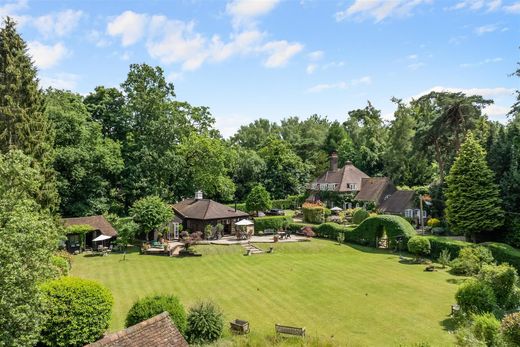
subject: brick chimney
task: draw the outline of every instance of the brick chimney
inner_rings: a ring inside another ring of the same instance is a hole
[[[201,192],[200,190],[196,192],[195,195],[195,200],[201,200],[203,199],[203,195],[202,190]]]
[[[330,171],[335,172],[338,170],[338,156],[336,152],[334,150],[330,155]]]

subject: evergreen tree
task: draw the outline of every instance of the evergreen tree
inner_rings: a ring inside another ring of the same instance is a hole
[[[28,53],[26,44],[16,30],[16,24],[11,18],[7,17],[4,23],[4,27],[0,29],[0,153],[5,153],[13,149],[19,149],[37,161],[46,177],[46,185],[42,188],[41,195],[43,206],[51,208],[56,208],[58,202],[58,198],[55,187],[52,166],[53,130],[44,113],[44,99],[41,91],[38,86],[37,71]]]
[[[452,230],[457,233],[462,234],[475,240],[477,233],[484,231],[492,231],[501,226],[504,219],[504,213],[501,207],[501,202],[499,188],[495,182],[494,175],[486,162],[486,154],[471,132],[462,145],[459,153],[446,179],[447,186],[446,197],[446,216]]]

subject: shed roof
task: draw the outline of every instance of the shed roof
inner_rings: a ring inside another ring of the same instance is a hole
[[[381,200],[385,192],[392,193],[395,191],[395,188],[391,182],[388,177],[373,177],[371,178],[363,178],[362,180],[361,189],[357,195],[356,195],[355,199],[359,201],[369,201],[379,203]]]
[[[168,312],[164,312],[160,314],[126,329],[106,336],[94,343],[85,345],[91,347],[114,346],[121,347],[161,346],[168,347],[187,347],[188,344],[176,327],[169,316]]]
[[[103,215],[99,215],[95,216],[80,217],[70,218],[64,218],[63,222],[66,227],[73,225],[87,225],[91,226],[95,230],[99,230],[103,235],[112,236],[117,236],[117,232],[109,222],[105,218]]]
[[[173,206],[174,211],[184,218],[190,219],[205,220],[227,219],[234,218],[249,217],[248,213],[239,210],[235,210],[234,208],[219,203],[209,199],[186,199],[174,205]]]
[[[403,213],[406,208],[413,202],[415,195],[415,191],[408,191],[398,190],[392,194],[389,198],[384,201],[379,207],[382,212],[395,214],[399,213]]]

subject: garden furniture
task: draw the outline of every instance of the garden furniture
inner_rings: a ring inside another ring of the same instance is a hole
[[[275,330],[277,334],[283,334],[296,336],[305,337],[305,327],[301,328],[289,326],[279,325],[281,324],[275,324]]]
[[[232,333],[236,334],[240,334],[240,335],[249,333],[249,323],[250,322],[242,320],[236,319],[234,321],[230,322],[230,329]]]

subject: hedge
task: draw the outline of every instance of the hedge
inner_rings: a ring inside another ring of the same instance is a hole
[[[509,245],[502,243],[491,242],[487,242],[482,244],[490,250],[495,260],[499,263],[508,263],[517,269],[520,274],[520,250],[517,249]]]
[[[267,229],[272,229],[277,230],[283,228],[293,222],[292,217],[288,216],[270,216],[266,217],[260,217],[254,218],[255,231],[263,231]]]
[[[303,218],[304,222],[316,224],[323,223],[325,220],[325,209],[323,206],[319,206],[315,205],[317,206],[302,207]]]
[[[429,239],[431,247],[431,257],[435,259],[439,257],[442,250],[447,249],[450,254],[450,258],[453,259],[457,257],[460,250],[464,247],[471,246],[472,244],[464,241],[454,240],[449,238],[437,236],[425,236]]]
[[[236,209],[241,211],[246,212],[246,204],[244,203],[237,203],[236,205]],[[228,204],[226,205],[234,209],[235,208],[235,204]]]
[[[383,229],[385,230],[390,242],[390,246],[395,246],[397,239],[402,237],[402,245],[406,245],[408,241],[411,237],[416,235],[414,228],[402,217],[394,215],[379,215],[377,216],[373,216],[366,219],[357,227],[353,231],[351,237],[352,237],[351,241],[357,243],[374,247],[376,246],[376,241]]]
[[[177,297],[173,295],[152,295],[137,300],[132,306],[127,314],[125,326],[129,327],[153,317],[163,312],[168,312],[175,325],[181,334],[184,335],[187,328],[187,321],[186,312],[183,305]]]

